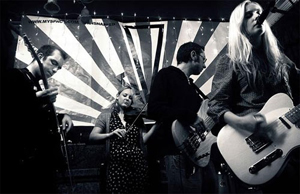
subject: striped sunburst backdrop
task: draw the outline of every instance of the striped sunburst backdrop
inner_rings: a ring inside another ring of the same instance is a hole
[[[205,94],[209,94],[211,87],[211,82],[218,57],[226,52],[228,26],[228,22],[210,22],[179,20],[136,23],[124,23],[108,19],[92,19],[92,24],[84,24],[75,20],[63,20],[51,17],[40,17],[27,15],[22,18],[22,33],[26,33],[27,37],[31,40],[32,45],[38,48],[45,44],[53,44],[61,48],[70,56],[61,70],[49,79],[49,85],[59,86],[59,94],[54,105],[58,111],[65,111],[72,117],[75,126],[84,125],[92,125],[102,109],[109,105],[115,98],[118,90],[125,84],[130,84],[135,90],[141,105],[146,103],[149,95],[152,81],[158,71],[162,68],[172,65],[176,65],[176,54],[179,46],[186,42],[193,41],[204,46],[207,60],[206,64],[207,68],[198,76],[193,76],[195,83]],[[23,38],[19,37],[16,54],[16,60],[15,67],[19,68],[24,67],[32,61],[32,57],[24,43]]]

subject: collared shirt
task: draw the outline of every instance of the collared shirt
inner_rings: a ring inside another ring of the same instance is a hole
[[[249,85],[246,76],[242,74],[239,70],[235,71],[231,62],[228,56],[224,56],[220,61],[217,67],[216,72],[213,79],[211,97],[209,103],[209,109],[207,114],[213,118],[217,122],[224,125],[223,116],[225,112],[230,111],[240,116],[243,116],[249,113],[254,112],[259,112],[263,107],[268,100],[270,98],[277,93],[284,93],[289,94],[288,90],[284,81],[280,82],[277,84],[269,83],[265,83],[261,90],[256,92]],[[296,85],[292,82],[299,81],[299,74],[296,73],[295,69],[293,65],[289,64],[290,61],[286,58],[285,66],[290,67],[290,85]],[[296,87],[294,91],[294,95],[298,91]],[[299,98],[299,93],[297,97],[297,95],[293,98]]]

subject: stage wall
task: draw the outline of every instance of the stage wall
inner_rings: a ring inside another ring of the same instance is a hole
[[[207,68],[198,76],[192,76],[197,86],[206,94],[210,93],[212,79],[218,57],[226,52],[226,46],[228,38],[228,22],[195,21],[179,20],[136,23],[124,23],[108,19],[99,19],[93,18],[91,24],[85,24],[77,20],[63,20],[50,17],[40,17],[27,15],[22,18],[21,25],[21,31],[29,37],[33,46],[38,48],[45,44],[54,44],[61,48],[68,54],[69,58],[61,70],[49,79],[49,85],[59,87],[59,94],[54,105],[58,111],[65,111],[72,117],[75,126],[93,126],[96,118],[100,114],[102,109],[106,107],[115,99],[117,91],[125,84],[130,84],[135,90],[137,94],[135,98],[138,106],[143,106],[147,101],[153,78],[160,69],[172,65],[176,65],[176,54],[180,45],[186,42],[193,41],[204,46],[207,60],[206,64]],[[19,37],[17,46],[15,66],[19,68],[24,67],[32,61],[32,57],[24,43],[23,38]]]

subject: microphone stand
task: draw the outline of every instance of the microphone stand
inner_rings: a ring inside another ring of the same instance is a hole
[[[273,7],[271,10],[272,14],[273,13],[287,14],[288,12],[288,11],[277,9],[279,8]]]
[[[278,8],[274,6],[274,7],[271,8],[270,12],[275,13],[279,13],[285,15],[283,14],[288,14],[288,13],[296,15],[299,15],[299,12],[291,12],[279,9]],[[295,5],[295,3],[290,0],[289,0],[292,5],[291,10]]]

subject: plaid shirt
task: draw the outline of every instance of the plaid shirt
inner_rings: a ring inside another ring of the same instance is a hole
[[[246,75],[242,74],[239,70],[234,71],[233,66],[228,56],[223,56],[220,60],[217,66],[215,74],[213,79],[211,97],[210,96],[208,115],[213,118],[215,122],[219,122],[221,126],[225,124],[223,120],[223,116],[225,112],[230,111],[240,116],[243,116],[249,113],[254,112],[259,112],[263,107],[270,97],[277,93],[284,93],[288,94],[288,90],[284,81],[277,84],[269,83],[264,83],[264,84],[259,91],[255,91],[249,86]],[[299,72],[295,73],[295,68],[290,68],[290,83],[291,81],[295,82],[289,85],[295,85],[299,84]],[[299,98],[299,87],[295,90],[298,95],[296,98]],[[295,67],[294,65],[288,64],[288,67]],[[286,58],[287,63],[290,61]],[[291,79],[291,74],[294,76]]]

